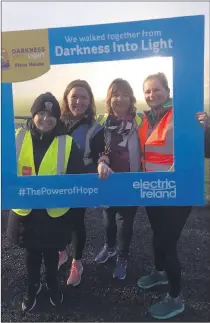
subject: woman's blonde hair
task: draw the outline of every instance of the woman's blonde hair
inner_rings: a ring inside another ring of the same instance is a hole
[[[136,99],[134,95],[133,90],[130,84],[125,80],[120,78],[116,78],[118,79],[113,80],[109,87],[108,88],[106,100],[106,110],[108,114],[113,114],[113,111],[111,107],[111,99],[114,93],[118,90],[123,90],[121,91],[127,93],[130,98],[130,102],[129,113],[134,114],[136,113],[136,108],[135,103],[136,105]]]
[[[161,84],[166,90],[170,90],[168,85],[168,81],[167,78],[164,73],[160,73],[159,71],[159,73],[148,75],[150,76],[147,76],[143,83],[143,87],[144,89],[144,85],[147,81],[151,80],[158,79]]]

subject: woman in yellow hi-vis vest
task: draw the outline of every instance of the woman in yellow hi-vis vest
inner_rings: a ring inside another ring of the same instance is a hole
[[[36,298],[42,288],[40,280],[40,271],[42,258],[44,258],[46,273],[47,288],[49,291],[49,299],[52,305],[56,306],[63,302],[63,295],[59,289],[57,279],[57,271],[59,255],[58,251],[64,249],[69,241],[69,234],[71,226],[71,216],[74,212],[78,214],[84,209],[72,209],[68,208],[42,209],[18,209],[12,210],[9,217],[7,233],[10,243],[17,244],[21,247],[26,249],[26,263],[28,275],[28,287],[27,294],[23,299],[22,307],[23,311],[29,311],[33,309],[36,304]],[[84,173],[84,166],[81,154],[78,147],[70,136],[66,135],[62,135],[60,124],[60,107],[58,102],[54,96],[50,93],[46,93],[40,95],[34,102],[31,108],[32,119],[27,124],[25,128],[21,128],[16,131],[16,145],[18,176],[25,176],[73,174]]]

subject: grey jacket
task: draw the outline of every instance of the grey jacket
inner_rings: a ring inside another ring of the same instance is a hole
[[[128,146],[129,156],[130,168],[130,172],[138,172],[142,171],[141,161],[142,155],[140,144],[137,131],[137,125],[135,121],[133,124],[133,127],[130,132],[128,138]],[[105,140],[108,147],[111,141],[111,133],[107,128],[105,131]]]

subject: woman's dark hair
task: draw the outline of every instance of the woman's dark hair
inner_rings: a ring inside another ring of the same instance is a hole
[[[77,79],[69,83],[66,88],[64,92],[63,98],[61,106],[61,119],[71,118],[72,114],[69,108],[67,97],[70,91],[75,87],[83,87],[88,93],[90,97],[90,104],[87,111],[88,117],[91,121],[92,120],[95,118],[96,114],[96,107],[94,98],[92,90],[89,84],[84,80]]]
[[[144,84],[148,81],[151,80],[158,79],[161,84],[166,90],[170,90],[168,85],[168,81],[164,73],[160,73],[160,72],[158,73],[149,75],[149,76],[144,80],[143,85],[144,88]]]
[[[136,99],[134,95],[133,90],[130,84],[125,80],[120,78],[116,78],[118,79],[113,80],[109,87],[107,92],[106,103],[106,109],[108,114],[113,114],[113,111],[111,107],[111,99],[114,93],[120,90],[125,93],[127,93],[130,98],[130,102],[129,113],[134,114],[136,113],[136,108],[135,103],[136,105]]]

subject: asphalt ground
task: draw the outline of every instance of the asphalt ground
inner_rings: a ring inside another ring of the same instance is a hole
[[[5,234],[6,216],[2,216],[2,300],[1,309],[3,322],[68,322],[81,322],[85,321],[94,322],[149,322],[156,321],[147,314],[148,306],[162,298],[167,291],[167,286],[162,286],[146,292],[140,290],[136,284],[138,278],[153,269],[153,259],[151,243],[151,230],[144,209],[139,208],[134,227],[134,232],[130,255],[130,260],[126,279],[122,281],[112,279],[112,273],[115,263],[113,259],[104,265],[96,265],[93,259],[103,244],[103,235],[102,216],[99,209],[89,209],[86,216],[87,234],[87,242],[83,258],[84,270],[81,284],[77,287],[65,287],[71,258],[71,247],[69,251],[69,262],[60,269],[59,278],[64,294],[64,302],[60,308],[55,308],[50,304],[47,292],[45,288],[37,299],[37,305],[31,313],[24,314],[21,310],[21,299],[26,289],[27,279],[26,269],[24,263],[24,251],[16,247],[9,247]],[[194,208],[181,236],[178,249],[183,270],[183,294],[186,304],[185,312],[168,321],[185,322],[210,322],[210,207],[204,208]]]

